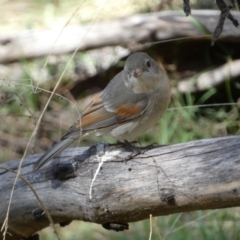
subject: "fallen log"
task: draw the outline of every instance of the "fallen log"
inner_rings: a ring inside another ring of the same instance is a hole
[[[235,61],[230,61],[223,65],[219,67],[200,74],[196,74],[196,75],[188,79],[180,81],[177,85],[177,89],[174,89],[174,93],[176,90],[181,93],[185,93],[201,91],[205,91],[213,87],[215,87],[222,83],[226,81],[233,81],[238,78],[239,78],[240,74],[240,60],[233,60]]]
[[[41,154],[32,155],[25,159],[22,166],[21,175],[34,189],[55,223],[65,224],[74,220],[80,220],[102,224],[106,228],[112,229],[117,226],[123,229],[128,227],[127,223],[142,220],[148,218],[150,214],[157,216],[203,209],[213,209],[240,206],[240,136],[199,140],[180,144],[156,147],[141,154],[124,146],[106,146],[102,144],[89,148],[68,148],[56,159],[36,172],[32,172],[32,167]],[[49,225],[49,221],[34,194],[22,179],[18,179],[15,187],[8,219],[8,231],[12,236],[6,234],[6,239],[15,239],[26,238]],[[0,225],[4,222],[15,175],[12,171],[16,171],[19,164],[19,159],[0,165],[0,199],[1,203],[0,214]]]
[[[187,17],[180,11],[173,11],[142,14],[121,18],[115,20],[99,22],[94,24],[78,25],[67,26],[62,32],[62,28],[57,28],[49,30],[31,30],[20,32],[5,34],[1,34],[0,39],[0,63],[7,63],[17,61],[20,59],[28,59],[46,56],[51,52],[51,55],[56,55],[70,53],[76,50],[81,51],[109,46],[116,46],[120,45],[130,49],[140,46],[145,43],[151,43],[155,41],[173,40],[177,38],[188,37],[194,39],[209,39],[216,26],[219,16],[219,11],[213,10],[193,10],[191,16]],[[220,37],[221,40],[226,40],[237,43],[240,39],[240,31],[233,25],[231,21],[227,19],[224,25],[224,29]],[[232,12],[232,16],[238,17],[238,12]]]

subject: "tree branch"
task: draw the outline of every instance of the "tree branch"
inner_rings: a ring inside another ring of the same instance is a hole
[[[210,70],[201,74],[198,74],[188,79],[181,81],[177,84],[177,89],[174,90],[174,92],[179,91],[177,92],[185,93],[201,91],[207,90],[220,84],[226,81],[232,80],[233,81],[239,77],[240,75],[240,60],[232,60],[234,61],[230,61],[223,65],[212,70]]]
[[[144,14],[140,14],[109,21],[95,23],[94,26],[87,24],[83,26],[75,25],[67,26],[59,38],[59,35],[62,29],[57,29],[38,31],[27,31],[9,34],[0,36],[0,63],[5,63],[17,61],[20,59],[36,58],[46,56],[50,53],[54,55],[69,53],[75,51],[78,47],[79,51],[109,46],[124,46],[130,49],[134,46],[141,46],[142,43],[147,43],[157,41],[163,41],[169,39],[173,40],[176,38],[189,37],[201,39],[207,39],[210,37],[202,36],[207,34],[195,25],[192,18],[186,18],[183,13],[175,10],[170,12],[165,12]],[[209,10],[196,10],[192,12],[192,17],[208,30],[210,35],[213,32],[219,17],[219,11]],[[239,41],[240,35],[239,31],[234,27],[230,21],[226,21],[225,24],[227,31],[223,31],[220,38],[227,39],[234,41]],[[238,12],[233,12],[232,16],[237,16]],[[56,38],[58,40],[55,45]]]
[[[202,209],[210,209],[240,206],[240,189],[239,185],[240,175],[240,136],[195,141],[186,143],[155,148],[140,155],[125,147],[115,146],[106,146],[104,153],[99,147],[67,149],[63,152],[59,163],[59,159],[55,159],[43,168],[36,172],[32,173],[32,165],[39,158],[41,154],[32,155],[25,159],[22,170],[22,175],[34,188],[43,203],[50,213],[55,223],[60,223],[64,224],[73,220],[80,220],[104,224],[105,228],[111,223],[125,223],[137,221],[148,218],[150,214],[156,216]],[[8,239],[19,239],[19,235],[26,238],[49,225],[48,219],[41,208],[35,196],[23,180],[19,179],[13,196],[9,220],[9,232],[17,237]],[[0,225],[3,223],[15,174],[0,168],[0,199],[1,203],[0,214]],[[20,161],[16,160],[0,165],[15,170]],[[98,174],[95,173],[101,161],[102,165]],[[96,178],[93,182],[94,174]]]

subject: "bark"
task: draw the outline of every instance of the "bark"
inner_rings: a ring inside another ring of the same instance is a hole
[[[64,223],[77,220],[99,223],[111,228],[117,224],[127,227],[126,223],[148,219],[150,214],[154,216],[204,209],[213,209],[240,206],[240,189],[239,185],[240,175],[240,136],[228,137],[202,140],[167,146],[157,147],[140,154],[125,146],[104,146],[100,144],[90,148],[71,148],[64,151],[59,158],[53,159],[51,163],[36,172],[32,172],[32,165],[42,154],[33,155],[26,158],[23,163],[21,174],[34,188],[42,202],[50,213],[55,223]],[[43,212],[35,196],[26,183],[19,179],[14,190],[9,218],[9,231],[14,237],[7,235],[7,239],[17,239],[30,236],[35,232],[49,226],[49,220]],[[0,214],[0,225],[4,221],[15,174],[0,168],[0,199],[1,203]],[[15,160],[1,165],[16,171],[19,164],[19,160]],[[95,174],[98,167],[100,169],[99,173]],[[116,223],[112,225],[108,223]]]
[[[219,11],[209,10],[194,10],[191,17],[186,17],[183,12],[177,11],[142,14],[121,18],[114,20],[96,23],[92,26],[92,24],[67,26],[61,34],[63,28],[39,31],[27,31],[3,35],[0,36],[0,63],[5,63],[17,61],[20,59],[36,58],[46,56],[50,53],[54,55],[69,53],[74,51],[78,48],[79,52],[80,51],[108,46],[115,46],[120,45],[132,49],[136,47],[141,49],[141,44],[146,42],[161,41],[183,37],[190,37],[193,39],[210,39],[206,34],[212,35],[219,17]],[[223,31],[220,38],[221,39],[237,42],[240,38],[240,31],[228,20],[226,20]],[[233,12],[232,15],[238,17],[238,12]],[[200,23],[196,26],[196,21]]]

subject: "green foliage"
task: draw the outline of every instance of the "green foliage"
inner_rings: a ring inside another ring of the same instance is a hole
[[[237,240],[240,236],[240,230],[238,226],[238,222],[240,215],[237,208],[232,209],[199,211],[187,213],[173,214],[173,215],[157,217],[153,218],[151,223],[150,219],[135,223],[130,223],[130,230],[123,232],[118,232],[108,231],[104,229],[100,225],[74,221],[70,225],[65,228],[58,228],[62,240],[70,239],[73,240],[98,240],[100,239],[109,240],[113,239],[118,240],[125,240],[129,239],[136,240],[144,240],[148,239],[155,240],[190,240],[194,239],[213,240],[211,239],[226,240],[230,239]],[[50,239],[57,239],[50,228],[41,231],[41,240]],[[149,238],[151,230],[152,230],[151,238]]]

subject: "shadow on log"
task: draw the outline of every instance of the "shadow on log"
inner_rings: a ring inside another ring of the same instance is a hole
[[[41,154],[32,155],[24,160],[21,173],[24,178],[31,184],[50,213],[55,223],[65,225],[73,220],[80,220],[102,224],[104,228],[120,227],[127,228],[129,222],[138,221],[149,218],[149,215],[158,216],[181,212],[191,211],[203,209],[213,209],[240,206],[240,136],[208,139],[154,148],[141,155],[123,146],[109,146],[101,144],[91,147],[67,149],[62,153],[60,159],[56,159],[36,172],[32,172],[32,167]],[[40,206],[35,196],[26,183],[19,179],[15,188],[9,216],[9,226],[8,230],[13,236],[7,235],[7,239],[17,239],[30,237],[35,232],[49,226],[49,221]],[[0,214],[0,224],[3,224],[9,202],[9,198],[15,176],[15,174],[0,168],[0,199],[1,203]],[[19,160],[1,164],[0,166],[17,171]]]

